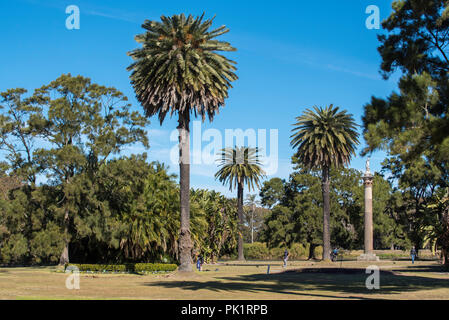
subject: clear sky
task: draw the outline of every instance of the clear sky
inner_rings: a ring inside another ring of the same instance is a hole
[[[230,42],[238,50],[227,55],[237,62],[239,80],[234,82],[225,106],[212,123],[204,122],[201,130],[216,129],[224,136],[225,129],[277,129],[279,168],[272,176],[287,178],[291,171],[290,158],[294,151],[290,148],[291,123],[306,109],[315,105],[324,106],[332,103],[351,112],[360,125],[364,105],[370,101],[371,95],[385,97],[396,89],[397,76],[385,82],[379,74],[380,60],[377,37],[381,30],[366,29],[365,22],[369,15],[365,11],[368,5],[379,6],[381,21],[391,13],[391,0],[321,1],[177,1],[101,1],[11,0],[0,2],[0,25],[2,44],[0,52],[0,92],[10,88],[21,87],[31,90],[48,83],[64,73],[89,77],[96,83],[116,87],[129,97],[134,107],[142,110],[134,95],[126,68],[132,61],[127,52],[139,46],[133,37],[142,32],[141,24],[145,19],[158,20],[160,16],[182,13],[199,15],[204,11],[207,18],[216,15],[214,26],[226,25],[230,30],[222,39]],[[170,141],[170,134],[177,125],[176,118],[167,119],[161,127],[156,117],[152,119],[148,129],[151,148],[147,150],[150,160],[158,160],[169,164],[172,172],[178,173],[177,165],[170,162],[170,150],[176,147],[176,142]],[[217,169],[216,165],[191,165],[191,187],[211,188],[232,195],[212,177]],[[80,8],[80,30],[66,29],[66,8],[71,4]],[[357,169],[364,170],[365,160],[358,153],[350,165]],[[372,171],[380,169],[382,154],[373,154],[371,162]],[[125,152],[143,153],[142,147],[135,146]],[[359,150],[363,148],[363,137]]]

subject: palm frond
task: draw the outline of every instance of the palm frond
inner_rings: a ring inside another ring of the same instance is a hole
[[[204,20],[204,14],[195,18],[191,15],[187,17],[183,14],[169,17],[161,16],[161,21],[152,21],[146,20],[142,26],[147,31],[135,37],[135,40],[143,46],[128,53],[135,61],[128,67],[128,71],[132,71],[130,78],[138,100],[144,108],[147,116],[158,115],[161,124],[168,113],[172,114],[176,112],[181,113],[186,110],[202,116],[203,120],[207,114],[211,121],[220,107],[224,105],[224,101],[228,96],[228,89],[232,88],[231,82],[237,80],[235,62],[216,52],[219,51],[235,51],[236,49],[226,42],[215,40],[220,36],[230,31],[224,26],[209,31],[214,18]]]
[[[355,155],[355,148],[359,142],[358,139],[357,125],[354,121],[352,116],[345,111],[339,111],[338,107],[331,105],[324,108],[313,107],[314,110],[307,109],[302,115],[296,118],[296,122],[293,129],[291,144],[293,148],[297,148],[296,156],[303,163],[304,167],[313,168],[320,168],[333,166],[338,167],[348,165],[353,155]]]
[[[228,148],[222,149],[220,162],[219,165],[221,167],[214,177],[224,184],[229,184],[230,190],[235,189],[239,183],[247,184],[250,191],[260,187],[260,179],[265,176],[265,172],[261,167],[258,148],[240,147],[236,147],[234,148]]]

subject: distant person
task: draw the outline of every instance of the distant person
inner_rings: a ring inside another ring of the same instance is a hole
[[[336,260],[338,256],[338,249],[336,248],[334,248],[332,252],[331,257],[332,261],[336,261]]]
[[[202,271],[202,266],[204,262],[203,256],[200,253],[198,256],[197,263],[197,267],[198,271]]]
[[[284,264],[283,267],[285,268],[287,267],[287,263],[289,255],[289,253],[287,249],[285,249],[284,254],[283,260]]]
[[[411,258],[412,260],[412,264],[414,264],[415,258],[417,254],[417,253],[414,246],[413,246],[410,252]]]

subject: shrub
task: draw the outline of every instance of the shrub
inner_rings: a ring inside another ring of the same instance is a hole
[[[66,264],[65,269],[70,266],[73,266],[78,268],[80,272],[134,272],[138,273],[155,272],[168,272],[173,271],[177,269],[177,264],[170,264],[154,263],[156,264],[148,263],[137,263],[135,264],[123,264],[119,265],[107,264]]]
[[[170,264],[154,263],[156,264],[148,263],[136,263],[134,266],[134,271],[137,272],[168,272],[173,271],[177,269],[177,265],[175,264]]]
[[[302,244],[294,243],[291,247],[289,251],[289,258],[292,259],[296,259],[305,258],[309,255],[307,255],[308,251],[306,249]]]
[[[321,246],[317,246],[315,249],[314,254],[314,258],[319,259],[323,258],[322,257],[323,251],[323,247]]]
[[[267,243],[255,242],[252,244],[244,244],[244,254],[246,259],[263,260],[279,260],[284,258],[285,247],[277,247],[269,249],[265,244]],[[295,243],[288,249],[289,253],[289,258],[293,259],[308,258],[308,245],[305,246],[299,243]]]
[[[270,249],[270,258],[273,260],[278,260],[283,259],[285,250],[285,248],[279,248],[278,247]]]
[[[28,244],[26,238],[21,234],[13,234],[6,242],[2,248],[0,245],[1,254],[0,259],[3,263],[10,264],[22,262],[25,259],[28,252]]]
[[[250,259],[257,259],[261,260],[268,259],[270,255],[270,253],[265,243],[257,242],[252,243],[254,244],[244,244],[244,252],[245,258]]]

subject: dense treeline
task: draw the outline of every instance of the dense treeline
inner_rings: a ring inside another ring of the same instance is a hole
[[[137,262],[178,261],[179,213],[179,187],[164,165],[146,160],[146,155],[118,156],[123,147],[136,143],[148,146],[147,134],[144,128],[148,121],[137,112],[131,112],[126,97],[114,88],[108,88],[92,83],[89,79],[79,76],[64,75],[47,85],[38,89],[28,98],[24,89],[13,89],[2,93],[1,108],[1,146],[6,156],[2,163],[0,175],[1,186],[0,215],[0,262],[8,264],[27,263],[65,263],[69,261],[96,263],[101,262]],[[218,193],[205,190],[192,190],[191,202],[192,235],[194,252],[201,252],[215,259],[223,253],[230,253],[236,245],[234,238],[236,231],[236,207],[233,202]]]
[[[76,212],[69,221],[70,251],[70,260],[82,263],[162,262],[176,262],[178,257],[179,209],[179,187],[163,165],[157,162],[149,163],[145,156],[132,156],[111,160],[100,168],[94,178],[84,174],[77,174],[71,187],[72,213]],[[27,185],[9,190],[7,199],[0,200],[0,237],[1,243],[0,250],[1,262],[7,264],[48,264],[57,263],[64,248],[65,230],[64,218],[61,212],[60,201],[64,196],[61,185],[43,185],[32,188]],[[213,261],[223,254],[232,254],[236,246],[235,235],[237,228],[236,209],[235,202],[216,192],[204,190],[192,190],[192,237],[194,241],[194,251],[202,253]]]
[[[310,259],[314,256],[314,248],[322,245],[323,220],[320,214],[323,206],[320,173],[316,171],[308,172],[298,165],[296,169],[287,182],[275,178],[265,182],[260,194],[263,203],[267,205],[273,205],[271,212],[265,219],[265,228],[259,237],[271,247],[282,246],[289,247],[294,243],[301,243],[310,247]],[[331,185],[330,196],[331,222],[331,246],[349,249],[358,249],[363,248],[364,232],[364,188],[362,184],[362,172],[354,169],[337,169],[333,168],[330,172]],[[410,242],[406,232],[406,227],[395,216],[396,212],[392,211],[390,204],[394,197],[394,193],[389,183],[381,175],[376,174],[374,178],[373,203],[374,245],[376,249],[387,249],[395,247],[409,247]],[[294,157],[293,161],[298,162]]]

